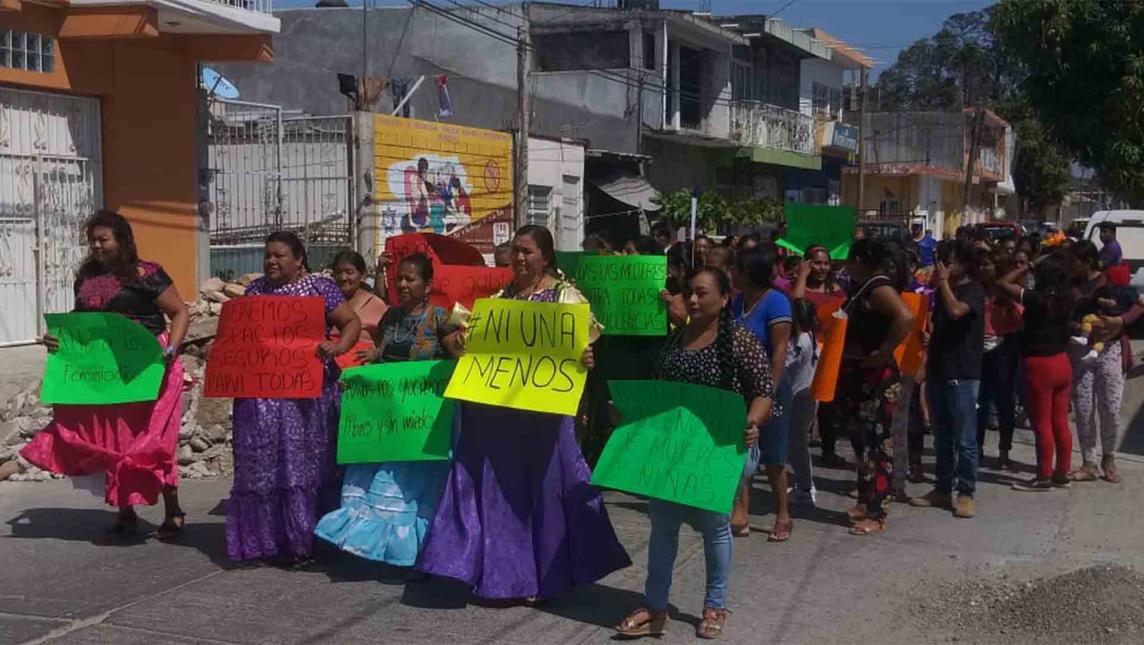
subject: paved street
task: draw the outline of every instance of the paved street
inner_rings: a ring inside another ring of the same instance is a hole
[[[0,484],[0,563],[0,642],[102,643],[226,643],[605,642],[612,626],[640,601],[648,533],[644,502],[623,495],[609,494],[609,512],[636,565],[538,609],[473,602],[461,586],[440,580],[402,586],[391,571],[325,550],[320,556],[327,569],[311,572],[228,568],[223,551],[225,480],[186,481],[183,490],[190,526],[183,542],[174,546],[150,541],[109,548],[92,543],[112,517],[94,497],[72,489],[67,481]],[[957,633],[930,632],[912,609],[937,583],[999,572],[1016,579],[1034,579],[1101,562],[1116,562],[1144,570],[1139,492],[1144,481],[1144,461],[1138,452],[1123,458],[1124,483],[1115,486],[1103,482],[1047,494],[1017,494],[1005,488],[1011,476],[984,470],[977,520],[956,520],[946,513],[893,505],[890,530],[880,537],[856,538],[846,535],[841,512],[849,503],[850,479],[838,471],[822,471],[822,510],[799,513],[790,543],[767,544],[762,533],[737,541],[727,642],[759,643],[850,642],[906,643],[947,641]],[[701,545],[693,531],[685,530],[675,576],[674,619],[665,642],[691,642],[702,599],[703,561]],[[767,528],[773,520],[767,502],[757,498],[753,526]],[[1021,433],[1020,462],[1032,462],[1029,433]],[[159,509],[145,509],[145,517],[157,524]]]
[[[594,585],[535,609],[475,602],[461,585],[439,580],[403,585],[397,572],[323,548],[319,555],[322,571],[290,572],[267,568],[232,569],[222,547],[228,479],[184,481],[182,491],[189,527],[180,544],[163,544],[149,540],[117,547],[95,544],[113,516],[96,497],[73,489],[68,481],[0,484],[0,643],[443,643],[602,643],[611,638],[610,628],[640,602],[648,536],[645,502],[609,492],[609,513],[635,564]],[[1020,643],[1038,640],[1010,633],[976,637],[935,623],[918,606],[940,606],[953,600],[940,592],[952,584],[999,578],[1030,582],[1099,563],[1118,563],[1144,572],[1144,507],[1139,492],[1144,485],[1144,370],[1138,369],[1127,385],[1122,421],[1127,430],[1120,463],[1125,482],[1078,485],[1066,492],[1023,494],[1008,490],[1013,474],[982,469],[976,520],[956,520],[946,513],[893,504],[888,533],[859,539],[846,534],[843,510],[851,504],[852,474],[818,469],[820,510],[798,510],[791,542],[769,545],[761,531],[737,543],[726,641],[740,643],[851,643],[983,642]],[[675,576],[672,619],[665,642],[691,642],[701,609],[704,572],[701,542],[693,531],[684,529]],[[753,499],[753,527],[769,529],[774,517],[766,493]],[[1019,430],[1015,459],[1033,464],[1032,434]],[[152,525],[161,522],[161,508],[141,510]],[[987,456],[995,456],[996,435],[989,435]],[[0,375],[0,385],[19,379]]]

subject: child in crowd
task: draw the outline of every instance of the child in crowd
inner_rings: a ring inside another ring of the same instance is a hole
[[[792,303],[792,327],[789,345],[784,364],[786,374],[792,385],[791,422],[789,426],[789,461],[793,474],[793,490],[790,497],[790,503],[813,506],[816,500],[816,490],[814,485],[809,446],[809,433],[815,416],[817,405],[811,393],[811,386],[817,366],[818,354],[816,310],[809,300],[799,298]]]
[[[1091,333],[1100,316],[1116,316],[1123,315],[1136,304],[1144,305],[1144,295],[1139,294],[1135,288],[1108,285],[1097,288],[1091,298],[1081,299],[1077,305],[1077,313],[1081,318],[1079,334],[1071,338],[1071,342],[1080,346],[1087,346],[1090,350],[1080,359],[1085,363],[1095,363],[1105,343],[1091,340]]]

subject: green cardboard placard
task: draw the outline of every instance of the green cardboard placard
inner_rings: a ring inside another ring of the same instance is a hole
[[[457,363],[452,360],[383,363],[344,370],[340,379],[343,384],[336,459],[339,464],[445,460],[449,457],[452,426],[456,403],[442,397]]]
[[[670,381],[608,381],[613,401],[621,416],[621,425],[614,430],[593,472],[592,484],[721,513],[730,513],[746,462],[746,450],[743,438],[746,422],[746,404],[740,395],[716,388]]]
[[[59,350],[48,354],[41,391],[41,400],[48,404],[101,405],[153,401],[157,399],[166,369],[162,348],[155,336],[140,324],[118,313],[98,312],[76,312],[61,314],[44,314],[48,331],[59,339]]]
[[[573,280],[577,277],[578,266],[581,259],[591,254],[582,251],[578,252],[567,252],[557,251],[556,256],[557,266],[564,275],[567,280]]]
[[[666,256],[619,256],[590,256],[582,258],[577,267],[576,286],[588,300],[595,318],[603,327],[603,335],[665,336],[667,332],[667,309],[659,294],[664,288],[667,275]]]
[[[855,209],[849,206],[835,206],[788,203],[784,206],[786,224],[786,234],[777,244],[801,256],[807,248],[813,245],[821,245],[827,248],[832,260],[846,260],[848,256],[855,228]]]

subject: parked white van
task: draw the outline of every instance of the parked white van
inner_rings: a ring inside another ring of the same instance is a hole
[[[1132,274],[1131,284],[1139,291],[1144,292],[1144,210],[1112,210],[1094,212],[1087,225],[1083,239],[1091,240],[1099,250],[1103,245],[1100,240],[1099,229],[1101,223],[1110,222],[1116,226],[1117,238],[1123,252],[1123,261],[1127,263]]]

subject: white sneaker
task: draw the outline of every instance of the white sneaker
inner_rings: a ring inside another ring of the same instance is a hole
[[[813,507],[816,503],[816,490],[813,486],[810,490],[795,489],[790,493],[789,500],[789,504],[800,506],[808,506]]]
[[[1070,336],[1070,342],[1075,345],[1082,346],[1088,345],[1089,339],[1085,337],[1081,336]]]

